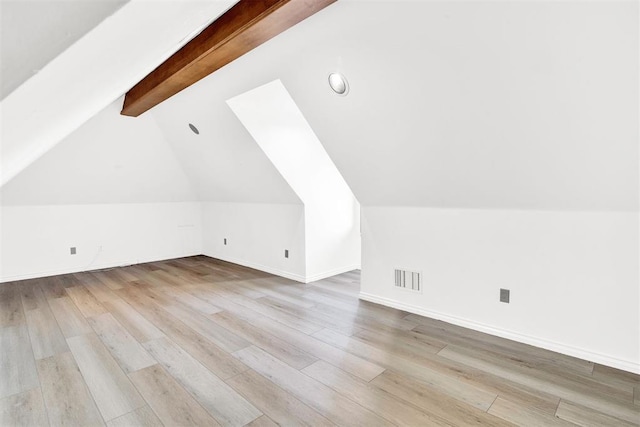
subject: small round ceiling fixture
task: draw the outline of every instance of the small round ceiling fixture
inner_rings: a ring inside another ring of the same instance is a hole
[[[197,135],[199,135],[199,131],[196,126],[190,123],[188,125],[191,130]]]
[[[330,74],[328,78],[329,84],[332,90],[337,94],[343,96],[347,95],[349,90],[349,86],[347,81],[345,77],[339,73],[335,72]]]

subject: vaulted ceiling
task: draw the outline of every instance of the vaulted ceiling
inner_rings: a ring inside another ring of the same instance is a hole
[[[117,177],[118,171],[98,165],[120,156],[125,164],[135,167],[153,190],[136,181],[106,194],[127,193],[114,199],[131,200],[153,193],[151,199],[194,198],[200,200],[294,203],[300,202],[227,106],[225,100],[280,78],[362,205],[380,205],[553,210],[638,210],[638,74],[638,4],[634,2],[369,2],[340,0],[144,114],[132,127],[144,127],[155,121],[159,151],[175,157],[172,163],[164,153],[155,159],[150,143],[130,142],[143,151],[127,153],[125,135],[109,124],[95,149],[72,150],[73,142],[64,141],[3,188],[3,203],[37,203],[22,194],[44,182],[56,163],[65,175],[64,162],[96,162],[92,168]],[[351,90],[347,97],[336,96],[328,88],[327,75],[336,69],[348,78]],[[95,198],[75,188],[73,195],[59,200],[95,202]],[[185,175],[188,188],[169,184],[159,175],[162,170],[179,182]],[[109,180],[88,175],[84,175],[109,187]],[[187,125],[193,122],[201,131],[196,137]],[[70,178],[64,178],[59,186],[73,188]],[[119,102],[102,114],[115,114]],[[43,195],[41,203],[51,201]]]
[[[1,42],[0,57],[0,74],[2,78],[0,99],[4,99],[7,95],[39,71],[52,60],[127,2],[129,0],[94,0],[90,1],[64,0],[46,1],[2,0],[0,8],[0,38]]]

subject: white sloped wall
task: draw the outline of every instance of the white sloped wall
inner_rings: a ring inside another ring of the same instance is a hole
[[[230,99],[227,103],[286,181],[304,203],[305,257],[306,272],[304,281],[309,282],[360,268],[360,207],[355,197],[286,89],[279,79]]]
[[[68,137],[2,188],[0,279],[4,281],[101,268],[198,254],[202,252],[202,230],[201,207],[186,175],[160,131],[151,117],[131,118],[119,116],[121,100],[109,106]],[[70,255],[70,247],[76,247],[77,254]]]

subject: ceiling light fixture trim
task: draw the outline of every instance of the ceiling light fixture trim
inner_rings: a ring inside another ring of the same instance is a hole
[[[328,79],[329,84],[332,90],[337,94],[341,96],[346,96],[349,91],[349,85],[347,80],[343,74],[336,72],[332,72],[334,73],[329,74]]]

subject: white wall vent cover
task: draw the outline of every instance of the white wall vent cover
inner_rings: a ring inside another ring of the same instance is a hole
[[[401,269],[395,269],[395,287],[403,289],[417,292],[421,292],[421,285],[422,285],[420,272],[412,271]]]

